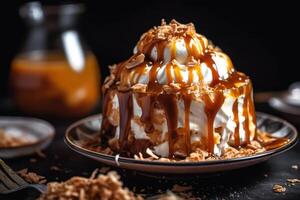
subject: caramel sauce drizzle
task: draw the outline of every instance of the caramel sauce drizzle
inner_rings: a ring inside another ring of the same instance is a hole
[[[177,83],[183,83],[183,78],[181,73],[180,72],[179,66],[176,66],[178,65],[174,63],[173,66],[175,77]]]
[[[252,118],[252,120],[255,125],[255,129],[254,134],[255,132],[254,139],[256,139],[257,135],[256,118],[254,103],[253,97],[252,93],[253,89],[252,83],[250,82],[248,87],[250,88],[248,88],[249,92],[249,101],[248,99],[249,103],[249,113]]]
[[[213,152],[214,148],[214,128],[213,126],[215,117],[217,113],[223,104],[225,98],[222,92],[223,91],[216,91],[214,95],[214,100],[211,100],[209,94],[206,94],[202,97],[204,97],[205,107],[205,111],[207,118],[207,148],[208,152]]]
[[[173,82],[173,80],[171,72],[172,68],[171,70],[172,66],[169,62],[166,66],[166,75],[168,84],[169,84]]]
[[[243,106],[243,116],[245,117],[245,121],[244,121],[243,125],[245,132],[245,139],[247,144],[250,143],[250,138],[249,121],[248,109],[249,105],[249,97],[250,99],[249,94],[248,87],[245,87],[245,94]]]
[[[212,75],[212,82],[210,84],[211,87],[213,87],[218,83],[220,82],[219,74],[218,73],[214,66],[215,64],[212,58],[211,52],[210,54],[209,52],[205,54],[203,58],[204,62],[211,71]]]
[[[186,154],[188,155],[191,151],[191,145],[190,128],[190,119],[189,121],[190,114],[190,110],[192,99],[190,95],[185,95],[183,96],[184,104],[184,118],[185,116],[184,122],[185,140]]]
[[[236,126],[234,132],[234,142],[236,147],[239,147],[240,145],[240,140],[239,127],[239,123],[238,108],[238,99],[236,99],[233,105],[234,123],[235,121]]]
[[[159,64],[157,63],[155,63],[152,67],[149,73],[149,82],[147,87],[147,91],[151,93],[158,93],[162,91],[162,88],[158,83],[156,79],[157,72],[159,68]]]
[[[110,99],[109,100],[110,96],[110,91],[107,91],[104,95],[102,106],[103,120],[102,118],[101,129],[101,133],[102,135],[107,134],[109,134],[107,130],[108,130],[111,125],[107,117],[104,117],[108,115],[108,111]]]
[[[132,116],[133,111],[132,102],[132,93],[130,92],[120,92],[119,90],[118,94],[119,106],[120,127],[119,140],[120,150],[122,151],[124,148],[128,139],[128,135],[130,130],[130,123]]]
[[[173,157],[174,153],[174,146],[175,140],[177,139],[177,135],[178,115],[177,102],[176,95],[174,94],[160,94],[157,98],[160,104],[163,108],[164,109],[167,122],[168,129],[168,133],[169,151],[169,157]]]

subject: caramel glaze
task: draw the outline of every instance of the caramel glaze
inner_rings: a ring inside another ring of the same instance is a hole
[[[132,94],[130,91],[122,92],[119,91],[117,95],[118,95],[119,105],[120,125],[119,123],[120,128],[119,139],[119,145],[121,149],[123,149],[128,139],[128,135],[130,130],[130,123],[132,116],[133,111],[132,102]]]
[[[190,108],[193,97],[187,88],[193,85],[193,70],[200,77],[199,84],[203,86],[203,77],[200,66],[200,62],[205,62],[211,71],[213,79],[209,86],[211,91],[207,92],[207,89],[200,88],[201,97],[205,104],[205,112],[207,116],[207,150],[212,153],[214,149],[215,142],[214,135],[215,130],[213,126],[216,114],[224,103],[225,96],[224,89],[230,89],[231,93],[236,99],[233,106],[234,120],[237,125],[234,132],[234,145],[238,147],[242,145],[240,142],[238,108],[238,102],[237,98],[241,93],[245,94],[243,108],[243,114],[246,120],[243,124],[246,135],[246,144],[250,143],[251,135],[249,128],[249,112],[253,121],[255,122],[255,114],[252,96],[252,86],[248,77],[241,73],[232,70],[229,78],[225,80],[221,80],[217,71],[212,56],[215,50],[204,46],[204,42],[199,38],[204,53],[202,55],[191,43],[192,38],[188,34],[184,37],[188,52],[190,56],[190,60],[198,60],[197,62],[188,65],[188,81],[183,83],[183,78],[177,65],[172,62],[166,65],[166,75],[169,87],[173,83],[180,84],[180,88],[175,92],[168,92],[164,90],[163,86],[158,83],[156,79],[158,70],[162,65],[164,50],[166,44],[165,40],[156,42],[150,41],[144,41],[143,46],[139,45],[138,52],[130,59],[134,58],[141,53],[145,54],[145,61],[134,68],[135,72],[142,73],[147,65],[152,66],[149,72],[149,81],[145,92],[137,95],[138,101],[142,111],[141,122],[145,124],[145,131],[149,133],[154,130],[151,120],[151,114],[155,104],[164,110],[168,128],[169,157],[174,157],[175,150],[174,145],[178,137],[177,127],[178,121],[178,116],[177,99],[182,98],[184,102],[185,121],[184,124],[184,151],[187,155],[191,152],[191,146],[189,120]],[[117,88],[117,81],[121,85],[130,88],[127,92],[117,90],[119,102],[120,128],[119,138],[120,152],[124,152],[128,150],[125,145],[130,131],[130,122],[133,113],[132,100],[133,93],[129,84],[121,80],[129,79],[129,73],[132,69],[125,68],[126,61],[117,66],[115,74],[116,78],[113,87]],[[108,124],[107,115],[107,111],[109,90],[104,94],[102,131],[102,135],[112,130]],[[155,46],[157,49],[157,61],[150,60],[149,52]],[[174,51],[171,51],[171,58],[174,59],[176,53],[173,41],[173,47]],[[172,75],[172,69],[175,76],[175,81]]]
[[[217,113],[223,104],[225,98],[222,91],[216,91],[214,95],[214,101],[212,101],[209,95],[204,95],[204,97],[203,99],[205,103],[205,111],[207,118],[207,129],[208,133],[207,138],[207,151],[209,152],[213,152],[215,143],[214,140],[214,127],[213,129],[214,121],[215,117]]]
[[[234,132],[234,143],[236,147],[239,147],[240,145],[239,127],[239,123],[238,108],[238,99],[236,99],[233,105],[233,108],[234,120],[236,124],[236,126]]]

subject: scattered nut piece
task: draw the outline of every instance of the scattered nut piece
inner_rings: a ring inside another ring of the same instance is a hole
[[[36,163],[37,161],[37,159],[35,158],[30,158],[29,162],[32,163]]]
[[[146,153],[150,156],[155,159],[159,159],[159,157],[153,153],[151,149],[147,148],[146,151]]]
[[[273,191],[277,193],[281,193],[286,192],[286,187],[282,186],[278,184],[274,184],[273,189]]]
[[[129,60],[125,65],[126,68],[129,69],[133,68],[144,62],[145,56],[143,53],[135,57],[133,57],[130,59]]]
[[[41,176],[33,172],[28,172],[28,169],[26,168],[24,169],[23,169],[17,172],[17,173],[29,183],[38,184],[43,184],[47,182],[47,181],[44,176]]]
[[[52,171],[61,171],[61,169],[59,167],[55,166],[51,166],[50,169]]]
[[[185,192],[191,190],[192,190],[192,186],[183,186],[176,184],[174,185],[173,186],[171,190],[174,192]]]
[[[42,149],[37,149],[35,152],[38,156],[42,158],[46,158],[46,154],[45,154],[40,150]]]
[[[99,172],[102,174],[106,174],[109,170],[110,172],[110,167],[104,167],[100,168]]]
[[[287,179],[287,182],[292,183],[300,183],[300,179],[292,178],[294,179]]]

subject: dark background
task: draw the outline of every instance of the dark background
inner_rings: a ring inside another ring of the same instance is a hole
[[[298,50],[299,36],[297,29],[299,28],[299,6],[291,4],[285,1],[277,4],[273,2],[265,5],[256,2],[235,4],[221,4],[216,2],[212,4],[199,0],[191,1],[152,1],[126,2],[94,0],[85,0],[87,11],[82,19],[81,28],[83,36],[99,60],[103,77],[108,74],[107,65],[118,62],[128,58],[132,54],[132,50],[142,33],[155,25],[159,25],[162,17],[169,21],[173,18],[183,23],[193,22],[199,33],[203,34],[226,52],[232,59],[237,69],[249,75],[253,81],[255,91],[276,90],[286,89],[289,84],[300,79],[298,72],[300,55]],[[278,194],[272,191],[273,184],[277,183],[284,184],[287,178],[299,178],[299,171],[291,169],[291,165],[296,164],[300,166],[299,143],[295,148],[267,162],[251,167],[230,172],[226,174],[216,174],[211,177],[190,179],[190,184],[194,184],[193,188],[202,199],[299,199],[300,184],[288,188],[286,193]],[[65,180],[75,175],[88,176],[95,168],[103,166],[72,151],[64,144],[62,139],[65,130],[73,121],[61,122],[52,120],[57,132],[55,140],[50,147],[45,150],[46,158],[40,158],[36,156],[5,160],[15,171],[27,167],[32,171],[45,176],[50,181]],[[0,101],[8,97],[9,90],[7,84],[10,63],[25,37],[26,28],[18,15],[18,8],[23,2],[8,0],[0,6]],[[160,182],[150,178],[142,178],[118,169],[126,186],[132,189],[133,187],[142,188],[146,186],[164,190],[172,187],[173,182],[177,183],[177,179],[171,183]],[[257,110],[280,115],[266,105],[256,105]],[[49,171],[49,167],[54,165],[66,170],[70,170],[70,173]],[[30,163],[30,157],[39,160],[34,164]],[[0,104],[0,115],[10,114],[2,110]],[[51,4],[64,1],[50,0]],[[299,131],[299,123],[295,123]],[[24,199],[24,197],[12,199]]]
[[[236,68],[250,76],[254,83],[255,91],[274,90],[286,89],[291,82],[299,80],[298,74],[299,62],[298,43],[299,37],[296,30],[299,26],[297,6],[286,3],[262,5],[258,2],[234,4],[223,4],[218,3],[212,4],[202,1],[127,1],[122,3],[117,1],[95,1],[80,1],[85,3],[87,10],[81,21],[82,34],[93,51],[98,58],[103,76],[108,74],[107,65],[118,62],[128,58],[132,54],[132,50],[142,33],[155,25],[159,25],[162,17],[169,21],[174,18],[183,23],[194,22],[198,32],[210,39],[231,57]],[[10,63],[25,37],[26,28],[18,14],[18,7],[27,1],[7,1],[1,7],[0,11],[1,15],[0,58],[0,98],[8,97],[8,76]],[[44,1],[45,4],[60,2],[66,1]]]

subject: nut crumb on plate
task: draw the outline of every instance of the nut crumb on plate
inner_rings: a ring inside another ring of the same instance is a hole
[[[278,184],[274,184],[273,187],[273,191],[277,193],[281,193],[286,192],[286,187],[283,186]]]
[[[29,183],[38,184],[43,184],[47,182],[47,181],[44,176],[41,176],[33,172],[28,172],[28,169],[26,168],[24,169],[23,169],[17,172],[17,174],[21,176],[23,178]]]
[[[184,186],[176,184],[174,185],[173,186],[171,190],[174,192],[183,192],[188,191],[192,189],[192,186]]]
[[[300,183],[300,179],[292,178],[294,179],[287,179],[287,182],[290,183]]]

